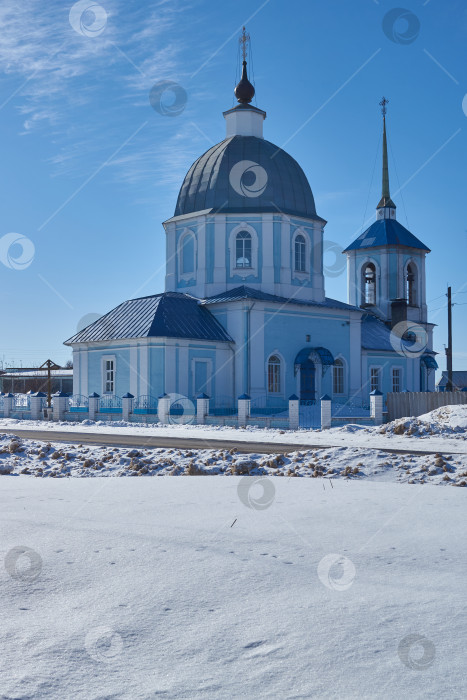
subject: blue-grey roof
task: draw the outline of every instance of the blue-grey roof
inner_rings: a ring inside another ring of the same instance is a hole
[[[461,389],[467,386],[467,371],[453,371],[453,384],[455,388]],[[443,371],[441,378],[436,386],[442,387],[446,386],[448,379],[448,375],[447,371]]]
[[[129,300],[124,302],[102,317],[82,330],[65,342],[66,346],[75,343],[134,338],[157,337],[170,337],[232,342],[231,338],[222,326],[206,307],[200,305],[198,300],[188,295],[174,292],[167,292],[162,294]]]
[[[287,298],[271,294],[243,285],[202,300],[201,304],[211,304],[249,299],[274,302],[284,304],[295,304],[309,306],[335,308],[363,311],[357,307],[326,297],[323,303],[295,298]]]
[[[353,242],[344,251],[390,245],[402,246],[424,250],[429,252],[431,250],[396,220],[388,219],[381,219],[376,221]]]
[[[281,212],[307,218],[318,218],[313,195],[307,179],[301,167],[290,155],[270,142],[258,137],[236,135],[226,139],[213,147],[196,160],[187,173],[180,191],[175,211],[175,217],[203,210],[225,213]],[[253,165],[249,167],[245,164],[245,168],[236,173],[232,168],[243,161],[248,161]],[[264,190],[257,196],[254,192],[255,185],[259,191],[266,185]],[[255,171],[254,165],[258,165],[265,170]]]
[[[396,352],[391,342],[391,331],[390,327],[377,317],[370,313],[366,313],[362,318],[361,334],[362,344],[362,348],[369,350],[379,350],[392,352]],[[424,354],[432,356],[436,354],[431,350],[427,349]]]

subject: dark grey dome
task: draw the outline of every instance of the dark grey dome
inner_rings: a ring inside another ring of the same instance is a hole
[[[207,209],[218,213],[281,212],[307,218],[317,218],[313,195],[305,174],[297,162],[287,153],[270,142],[258,137],[237,135],[226,139],[210,149],[192,165],[185,178],[179,194],[175,212],[175,216],[183,215]]]

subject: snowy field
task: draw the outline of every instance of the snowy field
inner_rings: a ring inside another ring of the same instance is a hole
[[[1,477],[2,573],[1,698],[11,700],[83,700],[168,698],[172,699],[345,698],[465,698],[465,586],[467,567],[463,546],[467,535],[466,490],[358,481],[259,477],[118,479],[42,479]]]

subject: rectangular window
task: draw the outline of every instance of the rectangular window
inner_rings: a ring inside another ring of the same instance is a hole
[[[268,365],[268,393],[280,393],[280,363],[272,361]]]
[[[114,360],[105,360],[104,365],[104,393],[109,393],[114,394],[115,371],[114,364]]]
[[[336,364],[333,369],[333,394],[344,394],[344,370],[343,365],[338,365]]]
[[[392,371],[392,391],[395,392],[400,392],[401,390],[401,370],[398,368],[394,368]]]
[[[370,371],[370,392],[375,391],[379,391],[380,389],[380,368],[371,368]]]

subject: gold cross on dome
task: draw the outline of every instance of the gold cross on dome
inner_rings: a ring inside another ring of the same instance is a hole
[[[246,61],[247,51],[247,45],[250,40],[250,36],[247,32],[246,34],[246,29],[244,25],[241,37],[239,38],[239,42],[241,46],[243,61]]]
[[[382,108],[382,112],[383,116],[385,116],[387,112],[387,110],[386,105],[390,102],[384,97],[383,97],[379,104]]]

